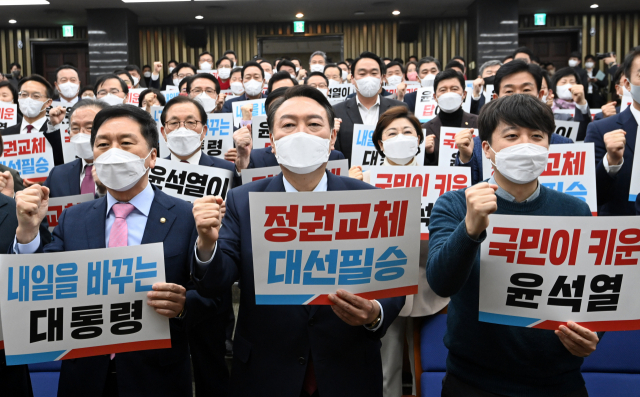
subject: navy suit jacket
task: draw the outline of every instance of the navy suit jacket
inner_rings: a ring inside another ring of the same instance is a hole
[[[119,397],[150,396],[191,396],[192,391],[188,343],[183,319],[170,319],[171,348],[122,353],[115,354]],[[194,246],[197,236],[191,203],[170,197],[153,186],[155,195],[141,243],[146,244],[164,242],[166,282],[187,286],[190,279],[189,266],[194,257]],[[46,245],[42,242],[37,252],[61,252],[105,248],[105,229],[107,196],[74,206],[64,210],[54,231],[52,243]],[[63,360],[58,391],[58,396],[101,396],[104,388],[110,359],[108,354],[92,357]],[[165,224],[159,221],[165,217]]]
[[[233,172],[233,187],[242,185],[242,179],[240,175],[236,171],[235,164],[229,161],[222,159],[209,156],[202,152],[198,165],[224,169],[229,170]],[[171,154],[164,159],[171,160]]]
[[[595,114],[593,121],[598,121],[604,119],[603,114],[602,112]],[[616,114],[619,114],[620,112],[620,106],[616,106],[615,108],[616,110]]]
[[[477,115],[479,115],[481,109],[484,105],[486,101],[486,99],[484,95],[484,93],[483,92],[478,100],[471,99],[470,113]]]
[[[249,169],[256,168],[261,168],[265,167],[278,166],[279,164],[275,156],[271,151],[271,147],[264,147],[266,148],[254,149],[252,150],[250,156],[250,162],[248,166]],[[332,150],[329,156],[329,161],[336,160],[345,159],[344,155],[340,151],[336,150]]]
[[[587,130],[585,142],[594,142],[596,169],[596,177],[598,204],[598,212],[599,216],[635,215],[634,202],[629,201],[629,191],[631,179],[631,174],[636,144],[638,125],[629,107],[626,110],[618,114],[590,124]],[[623,156],[624,162],[618,173],[613,177],[609,176],[604,167],[603,160],[606,155],[606,147],[604,143],[604,134],[617,129],[623,129],[626,133],[626,144]]]
[[[415,112],[415,107],[417,95],[417,91],[409,93],[406,93],[404,97],[403,102],[406,103],[410,111],[413,113]]]
[[[60,130],[56,130],[51,132],[47,132],[47,126],[48,122],[45,122],[39,131],[43,133],[45,137],[51,146],[53,151],[54,165],[59,165],[64,164],[64,158],[61,139],[60,133],[61,134]],[[12,126],[0,131],[3,136],[11,135],[20,134],[21,123],[17,123],[16,125]]]
[[[233,112],[232,103],[234,102],[251,100],[246,96],[248,95],[244,94],[242,96],[225,101],[222,108],[220,112],[223,113],[231,113]],[[262,94],[261,98],[266,98],[267,96],[268,95]]]
[[[484,154],[482,150],[482,145],[479,137],[474,137],[474,144],[473,153],[471,159],[468,163],[461,163],[459,159],[459,151],[456,155],[456,166],[467,166],[471,168],[471,181],[473,185],[484,180],[483,171],[483,162]],[[574,142],[570,139],[562,136],[554,133],[555,134],[551,134],[551,139],[550,144],[570,144]]]
[[[77,195],[81,194],[80,177],[83,167],[82,159],[75,159],[74,161],[60,165],[54,167],[43,184],[50,189],[50,197],[59,197]]]
[[[356,396],[382,397],[382,371],[380,351],[380,340],[403,306],[406,297],[379,299],[384,311],[383,325],[374,333],[361,326],[350,326],[337,317],[329,306],[256,305],[249,203],[249,192],[285,192],[282,173],[274,177],[256,181],[230,191],[226,202],[227,208],[213,261],[200,279],[194,272],[194,279],[200,292],[206,291],[214,296],[226,290],[238,279],[241,292],[241,300],[234,342],[234,353],[231,380],[231,395],[236,397],[265,396],[298,397],[301,392],[308,359],[312,355],[317,383],[323,396],[339,397]],[[372,189],[372,186],[352,178],[335,176],[327,171],[328,191]]]

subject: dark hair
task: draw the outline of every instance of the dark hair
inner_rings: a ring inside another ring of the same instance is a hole
[[[265,76],[264,70],[257,62],[253,61],[247,61],[243,66],[241,74],[242,79],[244,80],[244,76],[245,70],[249,67],[256,67],[260,70],[263,80]]]
[[[538,56],[534,55],[535,56],[531,57],[531,61],[536,63],[539,64],[541,63],[540,58]]]
[[[268,92],[271,93],[273,85],[278,82],[284,80],[290,80],[293,84],[295,86],[299,85],[298,81],[296,79],[292,78],[288,72],[284,71],[280,72],[278,72],[274,73],[268,83]],[[290,88],[288,87],[280,87],[283,88]]]
[[[335,114],[333,108],[325,95],[315,88],[304,85],[297,86],[287,89],[283,97],[279,98],[272,103],[267,112],[267,119],[270,133],[273,133],[273,127],[275,120],[275,115],[280,106],[289,99],[297,97],[304,97],[309,98],[315,101],[325,109],[329,122],[330,130],[333,130]]]
[[[139,98],[138,105],[140,107],[142,107],[142,103],[146,95],[150,93],[154,93],[159,101],[161,106],[165,106],[166,102],[166,100],[164,96],[158,89],[152,88],[147,88],[139,94]]]
[[[206,73],[200,73],[193,76],[190,76],[187,82],[187,93],[191,93],[191,87],[193,83],[196,79],[205,79],[209,80],[214,83],[216,93],[219,94],[220,92],[220,84],[217,78],[215,78],[212,74]]]
[[[402,64],[394,60],[395,61],[392,61],[385,66],[386,71],[384,72],[388,71],[388,69],[392,67],[399,66],[400,68],[401,73],[405,74],[404,73],[404,68]]]
[[[218,68],[221,63],[226,60],[227,62],[228,60],[232,69],[233,67],[233,61],[228,58],[229,57],[223,56],[217,60],[215,64],[216,68]]]
[[[178,64],[177,60],[173,59],[172,59],[168,61],[167,65],[171,63],[175,63],[176,65]]]
[[[339,65],[343,64],[347,67],[348,71],[350,69],[348,64],[346,63],[348,62],[342,61],[340,62],[339,62],[336,64],[339,68]]]
[[[382,60],[375,54],[374,53],[365,51],[366,52],[361,53],[359,57],[351,63],[351,71],[352,75],[355,75],[356,67],[358,62],[363,59],[371,59],[377,62],[379,66],[381,74],[385,74],[386,70],[385,66]]]
[[[192,79],[195,75],[191,75],[193,76],[188,76],[182,79],[178,85],[178,89],[181,93],[182,91],[182,87],[185,85],[189,86],[188,85]],[[186,91],[186,86],[185,89]]]
[[[22,79],[18,83],[18,91],[21,91],[22,86],[29,81],[33,81],[41,84],[45,86],[45,95],[49,98],[53,98],[53,93],[54,93],[52,85],[43,77],[37,74],[33,74],[29,76]]]
[[[263,59],[259,61],[255,61],[259,64],[262,65],[264,63],[268,63],[273,69],[273,65],[268,61]]]
[[[177,75],[181,69],[186,68],[190,68],[193,72],[195,75],[197,72],[197,68],[193,65],[190,63],[185,62],[181,62],[175,67],[174,72]]]
[[[288,66],[292,68],[293,68],[295,74],[296,70],[296,68],[295,64],[292,63],[294,62],[284,59],[282,59],[278,64],[276,68],[277,71],[280,72],[282,67],[284,66]]]
[[[531,61],[534,57],[534,55],[532,51],[526,47],[523,46],[516,49],[513,54],[513,58],[515,61],[515,56],[519,53],[523,53],[529,56],[529,58]]]
[[[354,61],[354,59],[352,58],[345,58],[345,60],[350,66]]]
[[[93,99],[82,99],[75,104],[69,111],[68,117],[70,122],[72,116],[77,110],[82,108],[93,107],[97,108],[101,111],[109,107],[109,105],[105,102]]]
[[[386,57],[382,58],[382,60],[383,62],[389,60],[387,61],[392,61],[392,59],[387,57]]]
[[[94,92],[94,87],[90,85],[87,85],[83,87],[79,90],[78,97],[82,98],[83,93],[87,91],[89,91]],[[95,93],[94,93],[94,97],[95,95]]]
[[[550,89],[552,86],[551,81],[552,81],[550,76],[549,75],[547,70],[541,69],[541,73],[543,78],[547,84],[547,88]]]
[[[168,112],[171,108],[173,106],[178,104],[189,103],[193,104],[197,108],[202,124],[207,125],[207,121],[208,117],[206,112],[200,103],[200,102],[186,96],[176,96],[169,101],[164,108],[161,115],[160,120],[163,127],[166,121]]]
[[[339,72],[340,78],[343,70],[336,64],[327,64],[324,69],[323,72],[323,73],[327,71],[327,69],[332,68],[336,68]]]
[[[114,73],[119,76],[122,75],[126,75],[127,77],[133,86],[134,81],[133,78],[127,70],[121,69],[117,69],[119,70],[115,70]]]
[[[416,55],[410,55],[408,58],[408,60],[412,58],[415,58],[417,62],[418,58]],[[411,62],[409,61],[408,61],[406,62]]]
[[[434,92],[437,92],[437,88],[439,83],[444,80],[453,79],[457,79],[460,84],[463,91],[465,90],[466,84],[464,78],[461,74],[456,71],[452,69],[447,69],[437,74],[434,80]]]
[[[538,92],[541,90],[542,82],[542,69],[538,65],[532,64],[527,64],[526,62],[519,60],[514,60],[502,65],[495,74],[494,85],[494,91],[499,97],[500,91],[501,80],[511,75],[523,72],[529,73],[535,81]]]
[[[573,58],[574,57],[579,59],[577,60],[582,60],[582,57],[580,52],[578,51],[573,51],[569,54],[569,58]]]
[[[304,80],[304,84],[307,85],[310,78],[316,76],[322,77],[325,81],[328,87],[329,82],[327,77],[325,76],[323,72],[311,72]]]
[[[201,57],[205,55],[209,55],[213,60],[213,58],[212,54],[208,51],[203,51],[205,52],[200,53],[198,57],[198,62],[199,62]]]
[[[510,126],[516,126],[541,131],[547,134],[549,142],[555,130],[555,125],[554,116],[549,106],[533,96],[525,94],[516,94],[513,95],[501,97],[486,104],[481,110],[478,120],[479,137],[481,141],[486,141],[491,144],[493,133],[501,122]]]
[[[15,88],[9,81],[5,80],[0,82],[0,88],[2,88],[7,87],[10,91],[12,95],[14,104],[18,104],[18,92]],[[0,136],[1,134],[2,130],[1,132],[0,130]]]
[[[574,68],[570,67],[565,67],[555,72],[552,79],[552,86],[554,90],[555,91],[557,83],[561,78],[568,76],[574,76],[576,80],[576,84],[582,84],[581,79],[577,72]]]
[[[424,140],[424,135],[420,121],[413,114],[406,106],[395,106],[390,108],[381,115],[376,125],[372,138],[375,147],[381,157],[384,158],[384,153],[380,148],[379,143],[382,139],[383,131],[395,120],[403,118],[407,119],[414,127],[418,136],[419,140],[418,150],[416,154],[420,153],[420,147]]]
[[[94,146],[97,134],[100,128],[106,121],[117,118],[125,117],[133,120],[140,125],[140,132],[146,141],[149,148],[154,149],[158,149],[158,134],[156,122],[150,114],[140,108],[126,104],[121,105],[110,106],[97,113],[94,119],[91,135],[91,145]]]
[[[268,111],[270,104],[277,99],[283,96],[287,89],[292,88],[290,87],[281,87],[273,91],[270,91],[265,101],[265,109]]]
[[[128,72],[132,71],[136,71],[140,76],[142,74],[140,69],[137,65],[131,64],[126,66],[125,66],[124,70],[128,71]]]
[[[225,55],[230,54],[235,55],[233,56],[237,58],[237,56],[235,52],[235,51],[232,50],[228,50],[224,52],[223,56],[227,56]]]
[[[151,70],[151,66],[147,64],[143,65],[142,67],[143,71],[145,68],[150,68]]]
[[[397,57],[393,59],[393,62],[396,62],[400,64],[401,65],[405,64],[404,63],[404,60],[401,59],[403,58]]]
[[[442,67],[440,61],[433,57],[422,57],[417,63],[416,70],[419,74],[420,67],[424,64],[431,63],[435,63],[437,67],[439,72],[442,71]]]
[[[463,66],[466,66],[467,64],[466,59],[461,56],[453,56],[455,57],[451,58],[452,61],[457,60],[462,61]]]
[[[75,71],[78,76],[78,80],[79,78],[79,74],[77,68],[73,67],[75,66],[65,65],[61,65],[63,66],[58,67],[55,72],[55,80],[57,83],[58,77],[58,73],[62,70],[69,69]]]
[[[232,75],[233,77],[233,74],[237,73],[241,73],[242,75],[242,69],[244,68],[240,67],[236,67],[232,69],[230,73],[230,79]]]
[[[459,62],[453,60],[446,64],[445,69],[446,70],[454,68],[458,68],[459,69],[464,73],[465,69],[464,65]]]
[[[624,73],[625,68],[626,66],[624,62],[620,64],[619,64],[615,74],[614,74],[612,82],[615,85],[619,85],[620,83],[621,78]]]
[[[128,95],[129,90],[127,85],[126,84],[118,75],[114,74],[105,74],[98,78],[98,79],[95,84],[94,89],[94,93],[97,97],[97,93],[99,89],[107,80],[116,79],[120,82],[121,86],[122,89],[125,94],[125,96]]]
[[[631,75],[631,71],[632,65],[635,59],[640,56],[640,46],[638,46],[634,48],[626,55],[624,62],[624,74],[628,80]],[[621,64],[618,69],[622,68]]]
[[[16,62],[12,62],[9,66],[9,70],[15,66],[19,69],[22,69],[20,64]]]
[[[417,75],[418,71],[418,66],[417,62],[413,61],[410,61],[406,63],[404,74],[405,80],[409,80],[408,75],[407,77],[408,70],[410,65],[414,65],[416,67],[415,71]]]

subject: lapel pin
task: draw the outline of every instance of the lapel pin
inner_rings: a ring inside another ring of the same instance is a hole
[[[162,217],[161,219],[160,217],[160,222],[164,224],[166,222],[166,218]]]

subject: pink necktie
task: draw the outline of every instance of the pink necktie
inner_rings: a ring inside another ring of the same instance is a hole
[[[34,126],[32,125],[28,125],[26,126],[27,130],[27,133],[31,133],[34,128]]]
[[[117,203],[113,205],[112,209],[116,217],[116,219],[111,228],[109,239],[109,248],[114,247],[128,246],[128,229],[126,221],[127,216],[132,212],[135,207],[129,203]],[[115,356],[115,353],[110,354],[110,359],[113,360]]]
[[[89,193],[94,194],[95,194],[95,183],[92,175],[92,171],[93,165],[87,165],[85,168],[85,175],[81,185],[81,194]]]

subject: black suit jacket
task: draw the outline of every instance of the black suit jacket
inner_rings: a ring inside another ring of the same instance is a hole
[[[342,118],[342,121],[335,145],[335,149],[342,152],[350,164],[352,153],[352,143],[354,124],[363,124],[362,120],[355,97],[333,106],[336,118]],[[396,106],[402,106],[407,107],[406,103],[381,96],[380,100],[379,115],[381,115],[390,108]]]
[[[54,167],[43,184],[50,189],[50,197],[61,197],[81,194],[80,177],[83,167],[82,159],[75,159],[74,161]]]
[[[421,126],[426,129],[425,137],[433,134],[435,136],[434,145],[435,143],[434,152],[431,154],[425,153],[424,162],[424,166],[437,166],[439,161],[439,147],[440,133],[442,125],[441,119],[437,116]],[[456,126],[456,128],[477,128],[478,115],[463,112],[462,123],[460,126]]]
[[[64,164],[64,159],[61,140],[60,131],[56,130],[49,133],[47,131],[47,126],[48,122],[45,122],[41,128],[39,132],[42,132],[47,140],[50,144],[53,150],[54,165]],[[21,123],[17,123],[15,126],[9,127],[5,129],[1,132],[3,136],[20,134]]]

